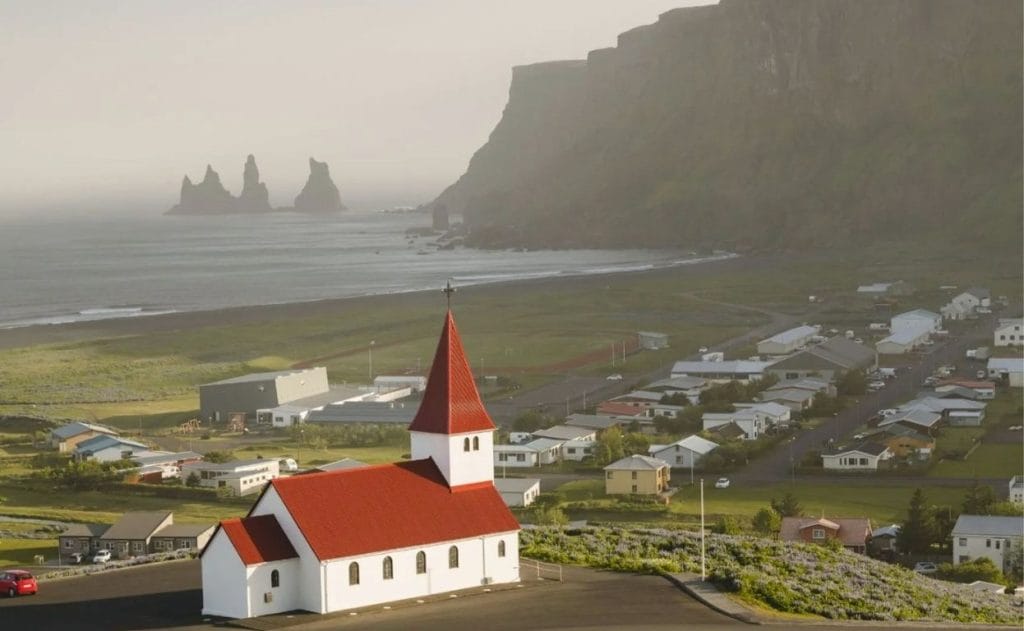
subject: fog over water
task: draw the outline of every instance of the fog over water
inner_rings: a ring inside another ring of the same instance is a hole
[[[327,161],[348,207],[360,209],[425,202],[458,177],[501,116],[513,65],[563,58],[584,58],[589,50],[614,45],[617,33],[655,20],[658,14],[678,6],[707,3],[691,0],[448,0],[228,1],[212,3],[92,0],[26,2],[0,0],[0,75],[4,80],[4,98],[0,100],[0,215],[52,212],[160,212],[175,203],[183,174],[199,180],[208,162],[218,171],[229,190],[238,194],[245,155],[254,152],[274,205],[289,205],[306,177],[308,156]]]

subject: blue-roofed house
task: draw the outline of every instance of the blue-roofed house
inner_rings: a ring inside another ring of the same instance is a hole
[[[79,443],[72,454],[76,460],[95,460],[101,462],[108,462],[135,457],[154,455],[147,445],[134,441],[113,436],[101,435]]]
[[[95,437],[104,435],[113,436],[118,436],[118,432],[111,428],[96,424],[81,422],[73,422],[51,429],[49,440],[50,447],[56,449],[61,453],[71,452],[79,443]]]

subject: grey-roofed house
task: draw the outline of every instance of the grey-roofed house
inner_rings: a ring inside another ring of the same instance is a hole
[[[850,371],[869,371],[877,368],[877,354],[873,349],[842,337],[834,337],[824,342],[808,348],[775,363],[766,369],[766,373],[775,376],[781,380],[788,380],[817,377],[830,382],[835,381],[840,374]]]
[[[926,323],[918,326],[906,326],[898,330],[894,330],[890,335],[876,342],[876,349],[879,354],[891,355],[909,353],[928,342],[932,331]]]
[[[88,555],[100,549],[100,538],[110,526],[105,524],[94,524],[72,523],[58,537],[59,550],[62,556],[78,553]]]
[[[223,463],[216,463],[204,461],[188,463],[181,466],[181,477],[187,480],[194,474],[199,480],[199,486],[210,488],[225,488],[233,495],[240,496],[261,491],[266,484],[280,475],[280,462],[277,458],[263,459],[239,460]]]
[[[757,345],[757,352],[761,355],[783,355],[791,353],[806,345],[815,336],[819,334],[819,327],[807,325],[803,325],[776,334],[766,339],[759,341]]]
[[[203,549],[215,530],[215,524],[176,524],[172,523],[156,531],[151,538],[151,545],[154,552],[181,550],[186,549],[197,552]]]
[[[898,551],[897,544],[897,540],[901,527],[898,523],[880,527],[872,531],[870,540],[868,545],[868,549],[872,556],[892,559]]]
[[[632,455],[621,459],[604,467],[607,494],[658,494],[668,490],[668,483],[670,479],[670,465],[664,461],[657,458],[640,455]]]
[[[886,445],[875,442],[863,442],[850,447],[840,448],[821,455],[823,468],[827,470],[854,471],[860,472],[877,471],[881,464],[891,459],[893,455]]]
[[[160,529],[173,523],[173,514],[169,512],[130,512],[125,514],[99,537],[101,547],[110,550],[113,558],[126,558],[143,555],[150,552],[150,541],[154,534]]]
[[[719,444],[696,435],[692,435],[667,445],[651,445],[649,449],[650,456],[669,463],[673,468],[688,468],[697,466],[703,458],[717,448]]]
[[[493,446],[494,454],[494,467],[530,467],[556,463],[560,459],[561,446],[567,441],[547,438],[538,438],[527,443],[515,445],[498,444]]]
[[[986,516],[961,514],[952,531],[953,552],[952,563],[956,565],[983,557],[988,558],[999,568],[1005,572],[1008,568],[1012,551],[1019,551],[1024,540],[1024,520],[1019,516]]]
[[[556,425],[549,428],[537,430],[531,434],[536,438],[545,438],[566,441],[592,441],[596,439],[597,431],[589,428],[566,425]]]
[[[782,379],[765,390],[767,391],[793,389],[807,390],[816,393],[823,393],[832,396],[836,396],[837,392],[835,386],[826,380],[812,377],[806,377],[795,379]]]
[[[51,448],[57,449],[59,453],[67,453],[73,451],[76,446],[82,442],[101,435],[118,436],[119,432],[111,428],[97,424],[81,422],[72,422],[53,428],[50,432],[49,443]]]
[[[630,419],[625,420],[612,416],[600,415],[578,414],[570,414],[566,419],[564,424],[567,425],[588,428],[600,431],[613,427],[619,427],[629,424]]]
[[[928,409],[916,408],[900,409],[895,414],[885,418],[879,422],[878,427],[883,428],[895,424],[899,424],[914,428],[920,431],[928,432],[938,425],[942,418],[941,414],[932,411]]]
[[[814,391],[804,389],[792,388],[778,389],[766,390],[759,395],[760,400],[764,402],[771,402],[786,406],[795,412],[806,410],[812,406],[816,395]]]
[[[219,423],[228,422],[233,415],[240,414],[255,421],[257,410],[277,407],[288,402],[318,394],[326,393],[329,389],[326,367],[255,373],[201,385],[199,389],[200,401],[200,416],[205,422]]]
[[[375,396],[374,392],[350,386],[336,386],[330,386],[326,392],[319,393],[289,401],[278,406],[258,409],[256,413],[257,422],[264,425],[268,424],[278,428],[285,428],[304,422],[312,411],[321,409],[330,404],[339,404],[371,398]]]
[[[1024,358],[1014,357],[1016,358],[1007,357],[1005,358],[991,358],[988,360],[987,367],[989,378],[1004,381],[1011,387],[1024,387]]]
[[[528,506],[533,503],[540,493],[540,480],[536,478],[510,478],[500,477],[494,479],[494,485],[501,495],[507,506]]]
[[[333,425],[359,424],[404,425],[410,424],[418,408],[418,403],[407,403],[399,401],[391,402],[372,402],[358,401],[326,405],[322,409],[310,411],[305,422],[310,424]]]
[[[767,362],[747,360],[731,360],[727,361],[676,361],[671,371],[671,378],[687,376],[704,378],[713,381],[740,381],[747,382],[761,379],[765,373],[767,367],[771,366],[773,362]]]

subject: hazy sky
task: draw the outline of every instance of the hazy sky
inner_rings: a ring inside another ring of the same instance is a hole
[[[245,155],[254,153],[275,205],[290,204],[307,176],[309,155],[328,162],[346,203],[357,208],[426,201],[459,176],[501,116],[513,65],[584,56],[589,50],[614,45],[617,33],[653,21],[663,11],[707,0],[479,0],[193,1],[0,0],[0,213],[66,209],[127,208],[158,211],[175,204],[183,174],[198,180],[210,162],[231,192],[238,194]]]

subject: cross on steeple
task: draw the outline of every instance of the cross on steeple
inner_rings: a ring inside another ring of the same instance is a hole
[[[441,290],[446,294],[447,306],[450,311],[452,293],[453,294],[456,290],[456,288],[452,286],[450,278],[446,282],[446,286]]]

